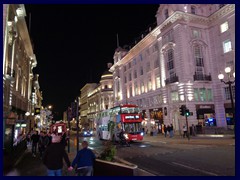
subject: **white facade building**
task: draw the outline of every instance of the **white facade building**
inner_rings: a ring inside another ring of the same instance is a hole
[[[186,122],[185,117],[179,114],[179,106],[184,105],[194,114],[188,117],[188,122],[189,126],[192,124],[206,126],[210,125],[224,128],[231,127],[232,123],[226,119],[230,118],[232,113],[228,87],[218,79],[218,74],[224,71],[225,67],[230,67],[235,70],[235,4],[161,4],[156,14],[157,22],[157,27],[150,32],[129,51],[119,48],[115,51],[114,58],[114,64],[110,70],[113,74],[113,80],[114,98],[115,104],[122,103],[133,103],[139,105],[142,109],[145,115],[145,125],[149,127],[154,125],[167,124],[173,124],[175,130],[180,131]],[[234,100],[235,98],[235,88],[233,88]]]
[[[109,69],[112,65],[112,63],[108,63],[108,70],[104,71],[102,75],[99,83],[89,83],[84,86],[81,90],[81,96],[80,94],[81,104],[80,109],[81,119],[82,125],[91,129],[96,128],[96,124],[97,118],[98,113],[104,110],[112,108],[114,104],[112,103],[114,102],[113,97],[113,77],[112,72],[109,71]]]

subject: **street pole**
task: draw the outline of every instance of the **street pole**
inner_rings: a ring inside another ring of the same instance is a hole
[[[71,130],[70,123],[69,112],[69,108],[68,106],[67,113],[68,127],[69,128],[68,135],[68,153],[70,153],[70,128]]]
[[[76,112],[77,126],[77,153],[79,150],[79,123],[78,110],[78,102],[79,102],[77,97],[76,108]]]
[[[186,119],[187,133],[188,140],[190,140],[190,135],[188,125],[188,119],[186,113],[185,115]]]
[[[229,80],[228,82],[230,95],[231,103],[232,110],[233,114],[233,125],[234,127],[233,126],[234,130],[234,135],[235,133],[235,110],[233,98],[232,89],[232,82]]]

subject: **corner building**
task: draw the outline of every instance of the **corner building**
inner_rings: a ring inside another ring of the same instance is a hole
[[[146,35],[142,35],[142,39],[130,49],[116,48],[114,56],[114,63],[110,70],[113,74],[113,81],[114,99],[115,105],[121,103],[130,103],[137,104],[142,110],[144,114],[145,120],[143,125],[147,127],[154,126],[160,127],[161,124],[173,124],[175,130],[181,132],[183,125],[187,123],[185,117],[180,115],[179,108],[181,105],[185,105],[193,115],[188,117],[188,124],[207,126],[221,127],[225,129],[233,127],[233,124],[227,121],[229,114],[233,113],[229,96],[229,88],[218,79],[218,74],[224,71],[225,67],[230,67],[235,71],[235,4],[161,4],[156,14],[157,26]],[[235,100],[235,85],[232,87],[234,100]]]

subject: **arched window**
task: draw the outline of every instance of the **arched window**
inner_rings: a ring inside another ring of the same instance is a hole
[[[195,6],[191,6],[191,12],[192,14],[196,14],[196,7]]]

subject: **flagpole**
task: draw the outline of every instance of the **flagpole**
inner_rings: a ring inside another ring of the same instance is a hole
[[[118,34],[117,32],[117,49],[119,47],[119,43]]]

